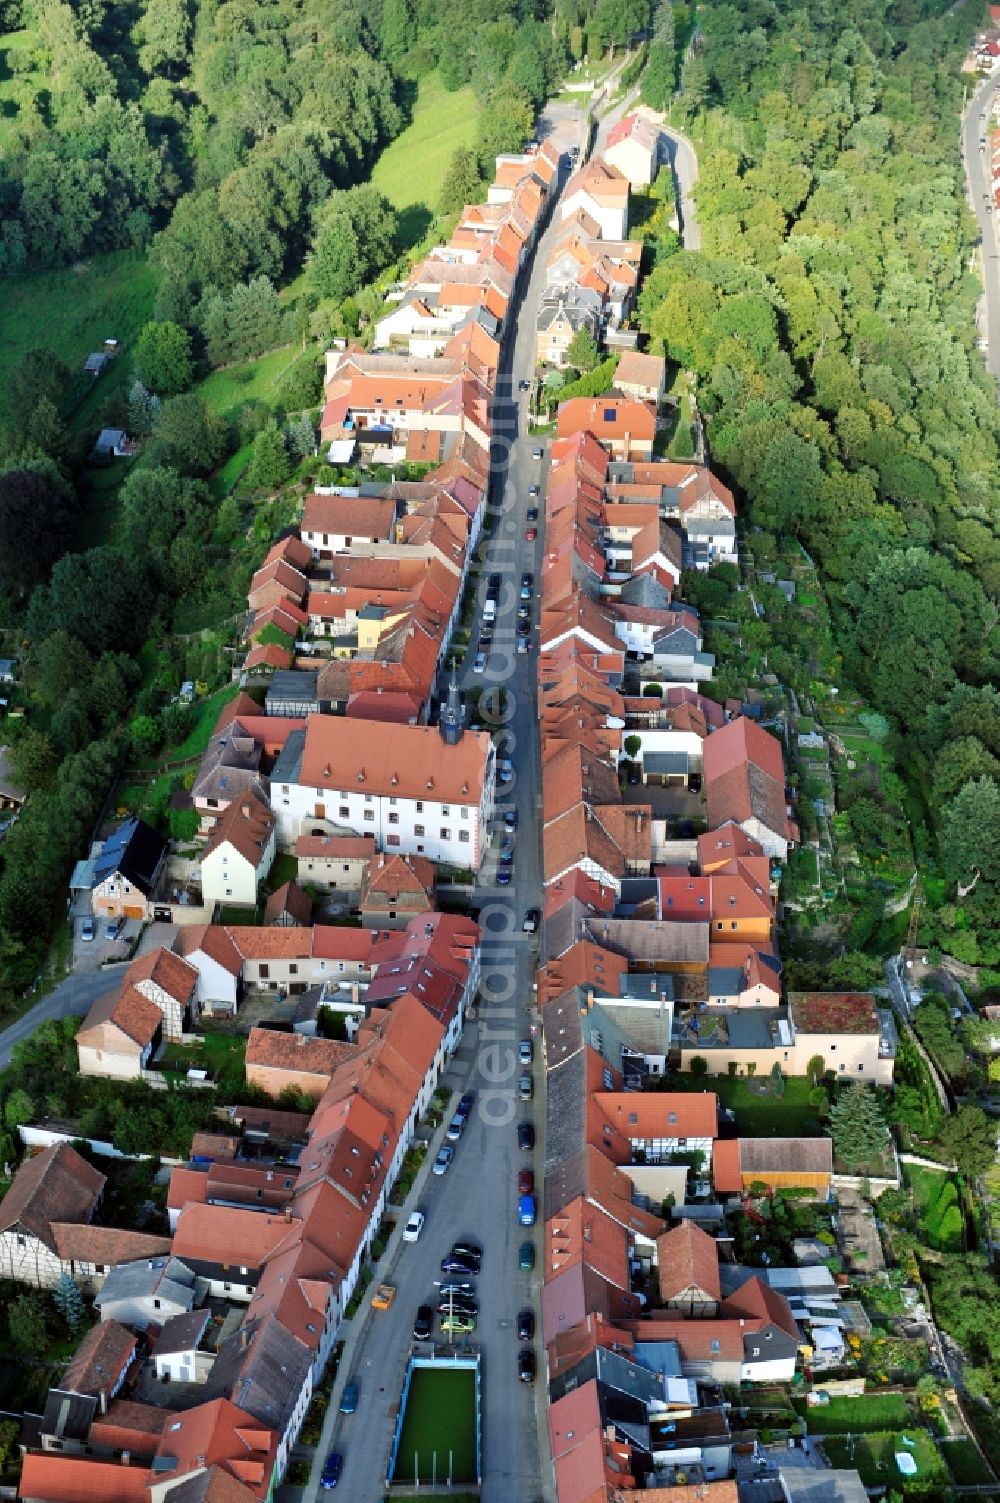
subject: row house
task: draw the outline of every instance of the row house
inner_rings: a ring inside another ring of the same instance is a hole
[[[631,187],[637,189],[651,185],[658,172],[661,133],[657,124],[641,112],[637,111],[625,116],[609,130],[604,149],[604,160],[627,179]]]
[[[608,470],[607,504],[654,504],[663,519],[677,524],[684,538],[685,566],[706,569],[716,562],[737,563],[735,502],[732,493],[705,466],[667,461],[613,463]],[[620,364],[616,383],[622,391],[626,389],[618,379],[627,360],[646,359],[650,357],[625,356]]]

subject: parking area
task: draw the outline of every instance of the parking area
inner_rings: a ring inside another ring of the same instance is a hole
[[[77,904],[70,919],[73,927],[72,969],[79,973],[95,972],[105,963],[125,961],[143,925],[139,920],[111,920],[90,915],[89,905]],[[114,937],[110,937],[109,928],[114,925]]]

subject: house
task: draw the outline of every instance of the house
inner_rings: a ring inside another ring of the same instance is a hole
[[[307,926],[311,923],[312,913],[312,902],[310,898],[295,881],[290,880],[275,890],[268,899],[265,909],[264,922],[266,926],[292,927]]]
[[[106,368],[109,362],[109,354],[103,352],[91,352],[86,358],[83,365],[83,371],[96,379]]]
[[[360,544],[372,545],[389,541],[393,537],[396,518],[396,502],[388,497],[376,498],[347,494],[314,493],[306,498],[300,527],[302,542],[310,549],[313,559],[331,558],[336,553],[349,552]]]
[[[163,1039],[163,1014],[158,1006],[131,985],[126,985],[99,998],[91,1006],[75,1039],[80,1074],[126,1079],[140,1079],[158,1050]]]
[[[326,892],[360,893],[366,869],[376,851],[374,835],[300,835],[295,845],[299,883]]]
[[[92,455],[100,460],[109,460],[114,457],[129,457],[137,452],[137,445],[129,439],[125,430],[112,428],[103,428],[99,433],[95,441]]]
[[[204,1383],[207,1379],[215,1359],[214,1352],[206,1348],[205,1341],[213,1322],[211,1309],[197,1309],[171,1316],[164,1321],[153,1343],[152,1354],[156,1378],[164,1382]]]
[[[185,1503],[243,1503],[244,1497],[263,1503],[272,1496],[277,1459],[278,1437],[272,1428],[227,1398],[217,1397],[191,1407],[171,1416],[161,1435],[149,1481],[150,1503],[169,1503],[171,1497]],[[208,1478],[212,1489],[203,1494],[198,1485]]]
[[[102,1320],[114,1320],[128,1326],[144,1330],[151,1325],[162,1325],[173,1317],[189,1313],[194,1307],[197,1295],[194,1272],[178,1258],[168,1256],[138,1260],[120,1264],[110,1270],[94,1301]]]
[[[596,398],[580,397],[561,403],[558,410],[557,425],[557,438],[569,438],[584,432],[590,433],[618,460],[650,458],[656,431],[655,410],[646,403],[632,398],[609,395]]]
[[[101,1499],[103,1503],[148,1503],[147,1472],[145,1466],[130,1466],[82,1455],[68,1455],[51,1452],[28,1452],[23,1459],[17,1497],[28,1503],[93,1503],[93,1499]]]
[[[658,408],[662,404],[665,392],[666,363],[664,357],[628,351],[622,355],[616,370],[614,383],[617,391]]]
[[[861,1080],[883,1086],[892,1086],[897,1039],[895,1025],[889,1010],[878,1008],[873,994],[848,992],[791,992],[788,998],[789,1013],[794,1032],[799,1069],[788,1073],[806,1074],[810,1059],[821,1057],[826,1070],[835,1072],[839,1080]]]
[[[280,845],[293,850],[302,834],[373,834],[379,850],[420,855],[464,869],[478,870],[485,852],[487,824],[493,809],[495,773],[494,743],[486,733],[460,730],[456,738],[446,739],[447,727],[397,725],[388,735],[382,722],[312,715],[302,733],[293,733],[272,772],[271,803],[278,820]]]
[[[692,1317],[715,1317],[722,1297],[719,1270],[718,1244],[695,1221],[684,1219],[657,1239],[658,1286],[661,1305]]]
[[[92,894],[92,906],[95,916],[145,920],[151,916],[153,895],[166,857],[167,846],[162,837],[141,819],[133,817],[124,822],[104,843],[92,861],[77,864],[86,868],[85,875]],[[73,887],[84,886],[74,873]]]
[[[703,756],[703,777],[709,830],[731,821],[759,843],[766,855],[785,862],[789,846],[798,840],[798,831],[789,815],[781,744],[753,721],[741,714],[706,739]]]
[[[243,967],[243,957],[234,942],[229,930],[217,925],[184,925],[179,927],[173,947],[197,972],[195,999],[197,1013],[232,1015],[237,1011]]]
[[[277,1438],[274,1456],[274,1473],[282,1475],[299,1432],[313,1394],[311,1351],[271,1313],[257,1320],[248,1320],[221,1346],[206,1386],[208,1396],[229,1399],[243,1408],[267,1431],[273,1432]]]
[[[372,857],[363,882],[360,903],[362,925],[380,928],[405,928],[411,919],[421,914],[432,912],[435,905],[436,875],[434,864],[424,857],[381,853]]]
[[[573,338],[582,328],[599,344],[602,299],[593,289],[572,285],[546,288],[542,294],[536,319],[536,363],[551,365],[560,369],[567,364],[567,350]]]
[[[832,1142],[830,1138],[744,1138],[715,1141],[712,1153],[712,1182],[717,1195],[744,1195],[757,1185],[765,1185],[769,1191],[789,1188],[812,1191],[818,1198],[828,1199],[833,1167]]]
[[[602,238],[615,241],[622,241],[628,233],[629,182],[624,174],[598,157],[593,157],[572,176],[565,187],[560,203],[560,217],[564,223],[581,210],[595,222]]]
[[[0,1277],[42,1288],[53,1288],[64,1270],[58,1251],[54,1225],[89,1224],[97,1210],[107,1180],[67,1144],[60,1143],[26,1159],[19,1168],[9,1189],[0,1204]]]
[[[163,1032],[166,1039],[183,1040],[198,1015],[197,994],[200,973],[188,959],[160,946],[131,961],[123,979],[123,990],[131,987],[157,1006],[163,1016]]]
[[[655,179],[658,169],[660,132],[656,125],[638,112],[624,117],[609,131],[604,149],[604,160],[623,175],[634,189],[649,186]]]
[[[271,675],[265,698],[265,711],[268,716],[303,718],[310,714],[319,713],[321,708],[318,684],[318,671],[277,667]]]
[[[256,908],[260,883],[266,878],[275,857],[277,820],[268,806],[252,793],[248,792],[229,804],[213,827],[200,861],[203,899],[206,904],[218,903],[228,907]]]
[[[85,1334],[57,1385],[49,1391],[41,1428],[47,1437],[76,1439],[74,1432],[85,1415],[87,1427],[96,1413],[106,1414],[109,1404],[122,1389],[129,1370],[137,1355],[137,1337],[115,1319],[98,1323]],[[68,1433],[61,1427],[67,1418],[69,1423]]]
[[[294,1032],[287,1033],[256,1027],[251,1030],[247,1046],[245,1061],[247,1083],[258,1086],[274,1099],[278,1098],[283,1090],[293,1087],[317,1099],[323,1094],[338,1063],[355,1052],[353,1046],[334,1040]]]

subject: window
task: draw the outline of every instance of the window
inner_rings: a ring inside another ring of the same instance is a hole
[[[470,811],[468,806],[461,806],[461,818],[467,820],[470,816]]]
[[[468,844],[470,840],[469,832],[466,830],[460,830],[458,836],[459,842]]]
[[[425,826],[422,824],[414,824],[414,834],[417,836],[423,836],[425,833]]]
[[[345,805],[341,805],[339,808],[339,817],[346,820],[349,816],[349,807]]]
[[[293,975],[297,974],[298,970],[297,963],[291,963],[289,966],[289,973]]]
[[[388,802],[390,806],[395,806],[397,802],[396,796],[389,796]]]
[[[440,839],[444,841],[450,840],[450,830],[443,826],[440,830]]]
[[[373,801],[373,795],[369,794],[365,794],[364,798],[367,804],[371,804]]]
[[[232,889],[225,889],[227,897],[228,896],[232,896]]]
[[[670,1111],[668,1114],[668,1122],[672,1124],[676,1124],[677,1119],[676,1112]]]
[[[828,1047],[831,1052],[836,1052],[837,1046],[831,1043]]]
[[[374,810],[366,809],[363,814],[364,822],[374,822]]]
[[[423,811],[423,801],[417,800],[415,804],[416,812],[421,814]]]
[[[208,798],[206,801],[208,806],[211,808],[219,808],[219,801],[214,798]]]
[[[388,823],[391,825],[397,825],[399,822],[399,814],[396,812],[390,812],[388,815]]]
[[[441,811],[442,817],[448,817],[450,813],[450,806],[446,805],[441,805]]]
[[[259,975],[260,979],[268,979],[269,975],[269,965],[263,962],[259,967]]]
[[[859,1063],[857,1067],[859,1072],[863,1073],[864,1069],[864,1063]]]
[[[760,1347],[752,1347],[752,1357],[759,1357],[761,1351]]]
[[[386,837],[386,846],[399,847],[401,843],[401,837],[397,834],[390,833]]]
[[[714,1338],[711,1341],[711,1351],[713,1355],[717,1354],[721,1351],[719,1340]]]
[[[153,1302],[155,1310],[161,1308],[161,1302],[159,1298],[154,1298]]]

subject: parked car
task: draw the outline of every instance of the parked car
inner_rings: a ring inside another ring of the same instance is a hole
[[[429,1338],[432,1332],[433,1326],[434,1311],[430,1305],[424,1304],[418,1308],[413,1327],[413,1337],[417,1340],[425,1340]]]
[[[469,1258],[475,1261],[481,1262],[483,1254],[482,1249],[478,1244],[464,1241],[456,1241],[453,1245],[451,1250],[453,1255]]]
[[[81,925],[80,937],[83,942],[90,942],[94,940],[96,929],[94,918],[85,918]]]
[[[438,1313],[446,1316],[451,1315],[463,1315],[475,1318],[478,1314],[478,1304],[476,1300],[467,1296],[452,1295],[440,1300],[437,1306]]]
[[[518,1050],[519,1062],[523,1064],[531,1064],[533,1060],[533,1042],[531,1038],[523,1038],[519,1041]]]
[[[373,1309],[384,1311],[390,1308],[396,1296],[396,1287],[386,1283],[379,1283],[371,1299],[371,1305]]]
[[[525,1241],[520,1245],[518,1263],[520,1271],[530,1272],[534,1269],[535,1263],[535,1250],[534,1243],[530,1241]]]
[[[528,1194],[519,1196],[518,1203],[518,1214],[519,1224],[529,1228],[535,1224],[536,1210],[535,1199],[533,1195]]]
[[[487,659],[487,653],[481,649],[476,655],[473,668],[474,674],[482,674],[485,670]]]
[[[535,459],[541,459],[543,456],[543,449],[540,447],[535,447],[532,451],[532,457]]]
[[[519,391],[525,391],[530,389],[530,382],[525,379],[520,379],[518,385]]]
[[[529,488],[529,497],[536,498],[539,494],[539,485],[531,485]]]
[[[532,1076],[528,1073],[523,1073],[519,1076],[518,1085],[518,1092],[519,1098],[523,1101],[528,1101],[532,1099],[533,1093],[533,1083]]]
[[[518,1193],[522,1195],[532,1194],[534,1191],[534,1171],[530,1168],[522,1168],[518,1173],[517,1181]]]
[[[476,1319],[473,1315],[455,1314],[441,1318],[440,1327],[442,1333],[452,1335],[473,1333],[476,1328]]]
[[[411,1214],[403,1230],[402,1239],[408,1242],[416,1242],[419,1238],[425,1222],[425,1216],[423,1212],[415,1209]]]
[[[476,1275],[480,1272],[480,1265],[473,1259],[451,1253],[441,1260],[440,1268],[443,1274]]]
[[[536,1361],[533,1349],[529,1348],[522,1348],[518,1355],[518,1377],[521,1382],[534,1383],[536,1375]]]
[[[522,926],[522,931],[526,933],[533,933],[537,930],[539,919],[539,910],[535,908],[529,908],[525,914]]]
[[[460,1139],[466,1123],[467,1118],[466,1114],[462,1112],[460,1108],[453,1117],[446,1131],[446,1139],[452,1143],[456,1142]]]
[[[501,759],[498,764],[498,776],[501,784],[507,784],[513,779],[513,767],[510,759]]]
[[[502,577],[500,571],[492,571],[488,577],[488,586],[491,591],[499,592]]]
[[[510,885],[512,877],[512,869],[508,866],[500,865],[497,869],[495,877],[495,885],[500,886],[505,886]]]
[[[537,539],[537,527],[534,525],[529,525],[526,529],[524,535],[526,541],[533,542]]]
[[[474,1103],[475,1098],[473,1092],[469,1091],[462,1094],[456,1115],[461,1115],[464,1119],[471,1113]]]
[[[516,652],[521,655],[529,654],[531,650],[531,639],[529,635],[519,634],[516,643]]]
[[[462,1297],[475,1296],[476,1285],[470,1280],[445,1280],[439,1284],[439,1297],[446,1297],[450,1295]]]
[[[537,522],[539,514],[539,510],[537,506],[532,506],[527,509],[526,520],[529,523]]]
[[[519,1312],[517,1319],[517,1336],[520,1341],[527,1341],[533,1339],[535,1328],[535,1321],[534,1312],[530,1309],[524,1309]]]
[[[105,934],[106,939],[110,941],[117,940],[123,932],[125,927],[125,919],[121,917],[113,919],[107,924]]]
[[[339,1408],[341,1414],[351,1415],[356,1412],[359,1400],[359,1385],[355,1382],[349,1382],[344,1389]]]
[[[432,1166],[432,1173],[437,1176],[443,1176],[450,1167],[454,1154],[454,1147],[446,1143],[438,1152]]]
[[[509,831],[513,831],[517,828],[518,820],[518,811],[514,808],[508,808],[504,810],[503,821],[505,829]]]
[[[535,1129],[533,1123],[527,1121],[523,1121],[518,1124],[518,1145],[521,1150],[526,1151],[533,1150],[535,1145]]]
[[[321,1475],[321,1485],[323,1489],[328,1490],[336,1488],[339,1482],[343,1463],[343,1455],[336,1451],[331,1451],[327,1457]]]

